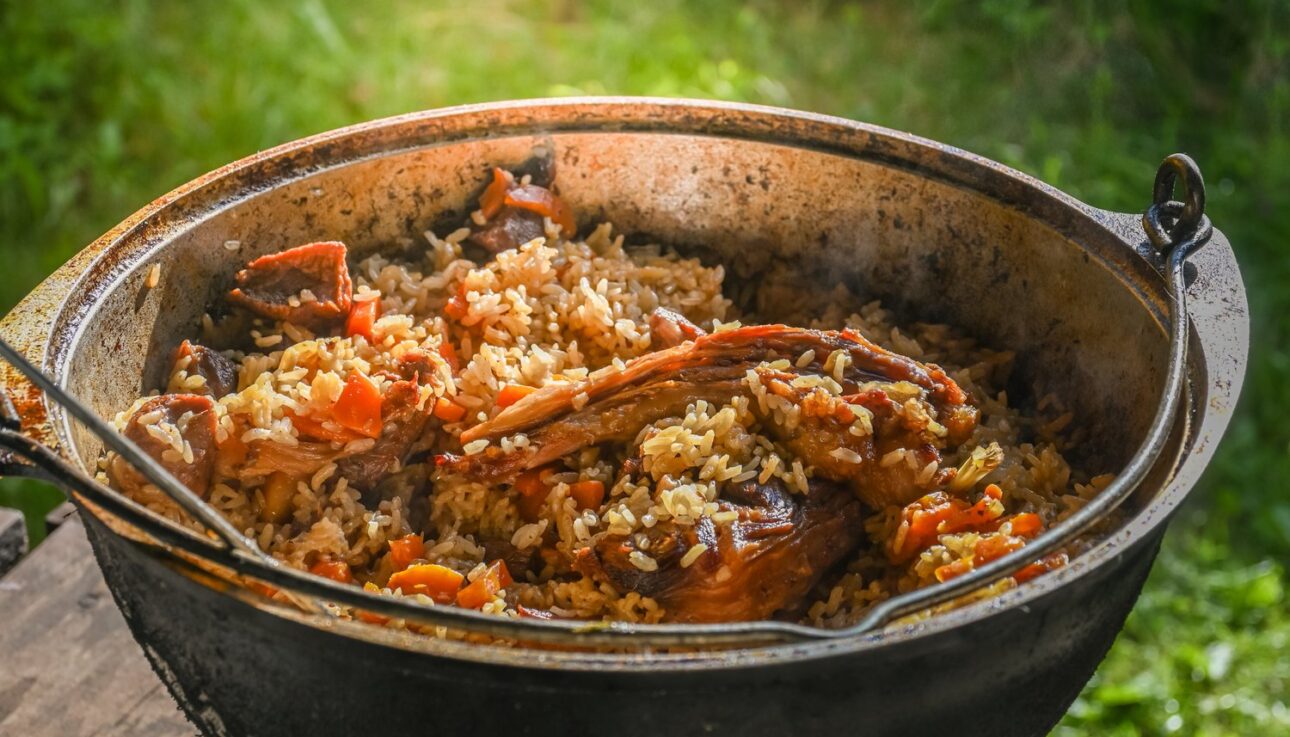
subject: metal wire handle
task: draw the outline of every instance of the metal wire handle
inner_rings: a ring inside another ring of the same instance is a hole
[[[1172,154],[1161,164],[1155,179],[1152,204],[1143,217],[1143,227],[1161,262],[1169,295],[1170,350],[1167,374],[1156,413],[1142,443],[1116,479],[1083,507],[1018,550],[953,579],[887,599],[871,608],[858,622],[845,628],[827,629],[775,621],[702,625],[638,624],[549,620],[517,620],[454,607],[427,606],[412,599],[382,596],[286,567],[263,551],[141,449],[65,391],[1,339],[0,355],[15,367],[216,536],[222,545],[170,526],[155,524],[155,516],[74,468],[53,451],[23,435],[13,404],[0,392],[0,445],[43,469],[49,478],[85,492],[93,501],[129,523],[149,529],[162,542],[288,591],[409,621],[532,642],[624,646],[753,646],[785,642],[850,638],[867,635],[901,617],[939,605],[991,585],[1069,544],[1123,504],[1147,475],[1167,445],[1185,385],[1188,336],[1185,266],[1187,258],[1208,241],[1214,229],[1204,213],[1204,184],[1198,166],[1184,154]],[[314,612],[326,609],[316,600],[296,601]],[[1182,182],[1182,201],[1171,200],[1176,183]]]

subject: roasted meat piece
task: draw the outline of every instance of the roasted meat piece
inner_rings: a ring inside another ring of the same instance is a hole
[[[203,388],[195,391],[218,399],[232,392],[237,388],[238,378],[238,368],[232,361],[219,352],[201,345],[184,340],[175,351],[173,363],[177,364],[188,358],[185,369],[189,375],[199,375],[206,381]]]
[[[213,400],[209,396],[189,394],[166,394],[147,400],[130,418],[123,433],[191,490],[204,498],[208,493],[215,457],[216,419]],[[115,456],[110,465],[110,473],[120,488],[131,493],[138,492],[148,480],[121,457]]]
[[[397,469],[406,459],[416,441],[422,436],[430,416],[428,408],[418,408],[418,386],[416,381],[403,380],[392,383],[382,398],[382,431],[374,446],[369,450],[344,458],[338,462],[339,473],[358,489],[370,489],[388,473]]]
[[[705,516],[689,527],[669,521],[629,536],[609,535],[579,552],[577,566],[584,574],[603,578],[622,591],[634,591],[657,600],[668,612],[670,621],[697,623],[764,619],[797,605],[828,569],[852,551],[863,536],[861,503],[840,485],[816,479],[804,497],[794,497],[777,481],[764,485],[751,481],[727,488],[718,504],[721,510],[739,515],[734,521],[718,525]],[[643,555],[657,563],[655,570],[642,569]],[[706,546],[698,555],[692,552],[696,544]]]
[[[316,242],[255,259],[236,275],[237,287],[227,295],[230,301],[264,317],[292,322],[315,329],[326,328],[346,318],[352,306],[352,285],[346,261],[347,249],[341,242]]]
[[[442,469],[487,481],[508,481],[520,472],[549,463],[590,445],[631,440],[642,427],[663,418],[682,415],[689,404],[700,399],[721,404],[737,394],[758,394],[749,379],[750,370],[767,393],[786,399],[799,412],[800,420],[788,423],[766,422],[766,432],[774,434],[824,477],[849,484],[860,498],[874,506],[907,502],[948,477],[928,465],[940,458],[939,449],[959,445],[971,435],[978,414],[966,395],[942,370],[884,350],[852,331],[826,332],[774,325],[745,327],[698,337],[675,347],[640,356],[621,369],[603,368],[582,381],[548,386],[521,399],[491,420],[462,432],[462,444],[524,433],[530,442],[508,452],[493,444],[469,456],[441,455],[435,460]],[[844,395],[838,398],[815,386],[835,350],[848,360],[839,374]],[[766,419],[774,419],[773,410],[760,395],[754,409]],[[769,369],[763,363],[778,358],[790,358],[789,368]],[[869,415],[871,426],[857,435],[853,426]]]
[[[476,228],[468,238],[469,242],[479,246],[491,254],[495,254],[518,247],[545,234],[543,216],[531,211],[506,206],[496,217],[490,219],[486,225]]]
[[[573,236],[576,226],[572,211],[552,190],[553,167],[539,166],[536,170],[540,176],[526,184],[511,173],[499,168],[494,168],[492,180],[481,196],[479,203],[484,224],[476,224],[468,240],[492,254],[518,247],[545,234],[544,218],[550,218],[552,222],[560,226],[565,237]]]
[[[663,307],[658,307],[651,313],[649,322],[651,331],[651,349],[660,350],[673,347],[707,334],[704,330],[700,328],[678,313]]]

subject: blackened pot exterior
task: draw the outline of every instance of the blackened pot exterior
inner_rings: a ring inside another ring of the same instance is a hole
[[[601,218],[725,266],[736,292],[785,270],[873,294],[911,318],[947,321],[1019,354],[1017,379],[1069,398],[1096,440],[1088,445],[1109,469],[1126,460],[1152,415],[1168,349],[1162,325],[1167,296],[1137,216],[1100,211],[1006,167],[931,141],[841,119],[752,106],[670,100],[577,99],[496,104],[414,114],[337,131],[262,153],[197,179],[137,213],[58,270],[0,324],[1,333],[102,415],[109,416],[158,383],[162,359],[248,258],[319,237],[344,239],[359,257],[460,218],[493,166],[519,162],[538,145],[555,147],[559,186],[586,224]],[[1245,369],[1247,320],[1243,288],[1230,247],[1218,231],[1196,256],[1188,300],[1192,328],[1186,415],[1178,421],[1173,445],[1138,494],[1130,520],[1068,566],[982,602],[863,637],[710,653],[607,655],[474,646],[303,614],[222,584],[157,542],[164,523],[140,518],[128,524],[95,503],[93,489],[76,495],[105,578],[142,648],[194,723],[207,735],[330,735],[444,732],[679,734],[1041,734],[1059,719],[1111,644],[1141,587],[1170,516],[1200,476],[1227,424]],[[23,430],[90,470],[100,445],[6,366],[0,377],[24,417]],[[229,238],[244,244],[237,254],[222,247]],[[146,285],[154,266],[162,275],[159,286]]]
[[[401,649],[347,638],[266,612],[203,585],[86,514],[87,528],[97,559],[136,639],[185,711],[207,735],[348,735],[455,734],[560,735],[598,734],[657,735],[986,735],[1026,737],[1045,734],[1060,718],[1109,649],[1139,593],[1159,546],[1158,534],[1141,540],[1114,562],[1022,606],[1004,609],[971,625],[872,650],[718,670],[654,668],[557,669],[430,658]]]

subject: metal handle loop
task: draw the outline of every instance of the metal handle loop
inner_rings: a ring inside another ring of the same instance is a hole
[[[1201,172],[1195,162],[1187,154],[1176,153],[1167,157],[1159,167],[1153,185],[1153,203],[1143,215],[1143,227],[1154,247],[1163,254],[1184,241],[1207,225],[1203,220],[1206,201],[1205,186]],[[1182,185],[1182,201],[1172,200],[1175,187],[1180,181]],[[1208,234],[1202,239],[1193,239],[1200,243],[1208,239]]]

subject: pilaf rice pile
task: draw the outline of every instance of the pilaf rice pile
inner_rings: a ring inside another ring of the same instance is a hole
[[[372,256],[351,265],[341,244],[312,244],[306,261],[252,262],[239,278],[240,295],[219,319],[206,318],[199,342],[181,345],[168,386],[119,413],[115,423],[269,553],[292,566],[381,592],[504,615],[643,622],[706,621],[774,616],[828,627],[845,626],[883,598],[955,576],[1020,546],[1094,497],[1112,477],[1081,474],[1062,456],[1079,438],[1067,431],[1072,416],[1050,395],[1029,415],[1010,406],[1005,387],[1013,356],[984,346],[944,325],[898,325],[883,307],[839,286],[806,304],[787,277],[762,285],[756,314],[740,313],[723,293],[724,270],[658,247],[626,247],[608,223],[570,241],[571,219],[557,197],[526,204],[523,190],[547,190],[499,171],[471,224],[443,237],[427,232],[428,246],[411,258]],[[539,425],[499,436],[484,429],[568,387],[580,388],[548,423],[600,411],[595,389],[661,349],[683,355],[705,341],[732,340],[767,320],[812,328],[855,349],[756,354],[723,393],[702,391],[666,416],[651,415],[625,435],[574,444],[556,460],[485,473],[482,465],[532,457],[552,432]],[[776,392],[770,376],[841,413],[853,438],[874,437],[880,418],[861,394],[920,428],[934,444],[883,445],[870,457],[838,444],[823,465],[791,440],[810,404]],[[902,356],[939,367],[971,399],[976,421],[957,443],[928,387],[900,376],[852,376],[866,340]],[[103,478],[173,521],[192,524],[167,498],[109,455],[102,460]],[[882,504],[847,491],[844,477],[820,469],[849,463],[918,490]],[[538,213],[540,227],[512,244],[478,236],[507,213]],[[816,525],[811,505],[829,493],[829,520],[846,520],[847,530]],[[1066,563],[1068,549],[1017,574],[1022,581]],[[330,259],[347,275],[337,280],[314,268]],[[747,598],[773,601],[759,610],[733,601]],[[791,581],[776,591],[766,580]]]

